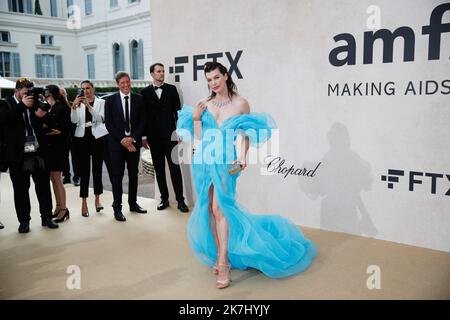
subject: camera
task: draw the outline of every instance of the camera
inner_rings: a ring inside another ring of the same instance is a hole
[[[44,88],[36,87],[31,87],[28,92],[28,95],[33,96],[33,100],[34,106],[35,108],[39,108],[46,112],[50,109],[50,104],[41,98],[44,94],[45,90]]]
[[[80,88],[78,91],[78,96],[80,97],[84,97],[85,96],[85,92],[83,88]]]

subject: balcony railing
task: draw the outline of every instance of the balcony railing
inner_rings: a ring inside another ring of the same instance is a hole
[[[51,84],[58,85],[56,86],[67,88],[75,87],[79,87],[80,83],[85,79],[78,79],[56,78],[34,78],[30,77],[36,87],[42,87]],[[95,87],[101,88],[108,87],[117,87],[115,80],[96,79],[95,80],[91,80]],[[151,83],[147,80],[135,80],[131,80],[132,87],[142,88],[149,85]],[[15,82],[20,78],[10,77],[5,78]]]

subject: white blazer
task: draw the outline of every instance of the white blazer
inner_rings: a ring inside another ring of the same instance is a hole
[[[95,96],[92,113],[92,132],[93,136],[97,139],[104,136],[108,134],[104,121],[104,109],[105,101]],[[85,127],[86,107],[82,102],[79,107],[71,110],[71,122],[77,125],[74,136],[80,138],[84,137],[85,131]]]

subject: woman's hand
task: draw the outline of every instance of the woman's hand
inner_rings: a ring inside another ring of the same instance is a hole
[[[239,157],[239,158],[235,160],[232,164],[233,165],[239,164],[241,167],[243,171],[247,166],[247,163],[245,158],[241,157]]]
[[[207,109],[207,105],[202,101],[198,103],[193,113],[193,120],[195,121],[199,121],[204,111],[205,110]]]
[[[51,129],[51,131],[45,135],[51,136],[56,135],[60,135],[61,133],[61,131],[57,129]]]
[[[80,96],[76,96],[75,100],[74,100],[72,105],[72,109],[74,109],[74,110],[79,107],[82,102],[84,102],[85,98],[86,97]]]

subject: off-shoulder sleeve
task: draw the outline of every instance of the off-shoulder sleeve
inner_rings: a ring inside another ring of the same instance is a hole
[[[257,145],[263,143],[267,141],[271,138],[273,130],[277,128],[276,124],[273,118],[267,113],[251,112],[252,113],[240,115],[231,119],[230,127],[235,128],[237,132],[244,133],[249,139],[251,145]]]
[[[183,105],[182,109],[178,111],[177,129],[176,131],[181,140],[186,141],[192,139],[194,135],[194,131],[193,114],[194,107],[189,105]]]

